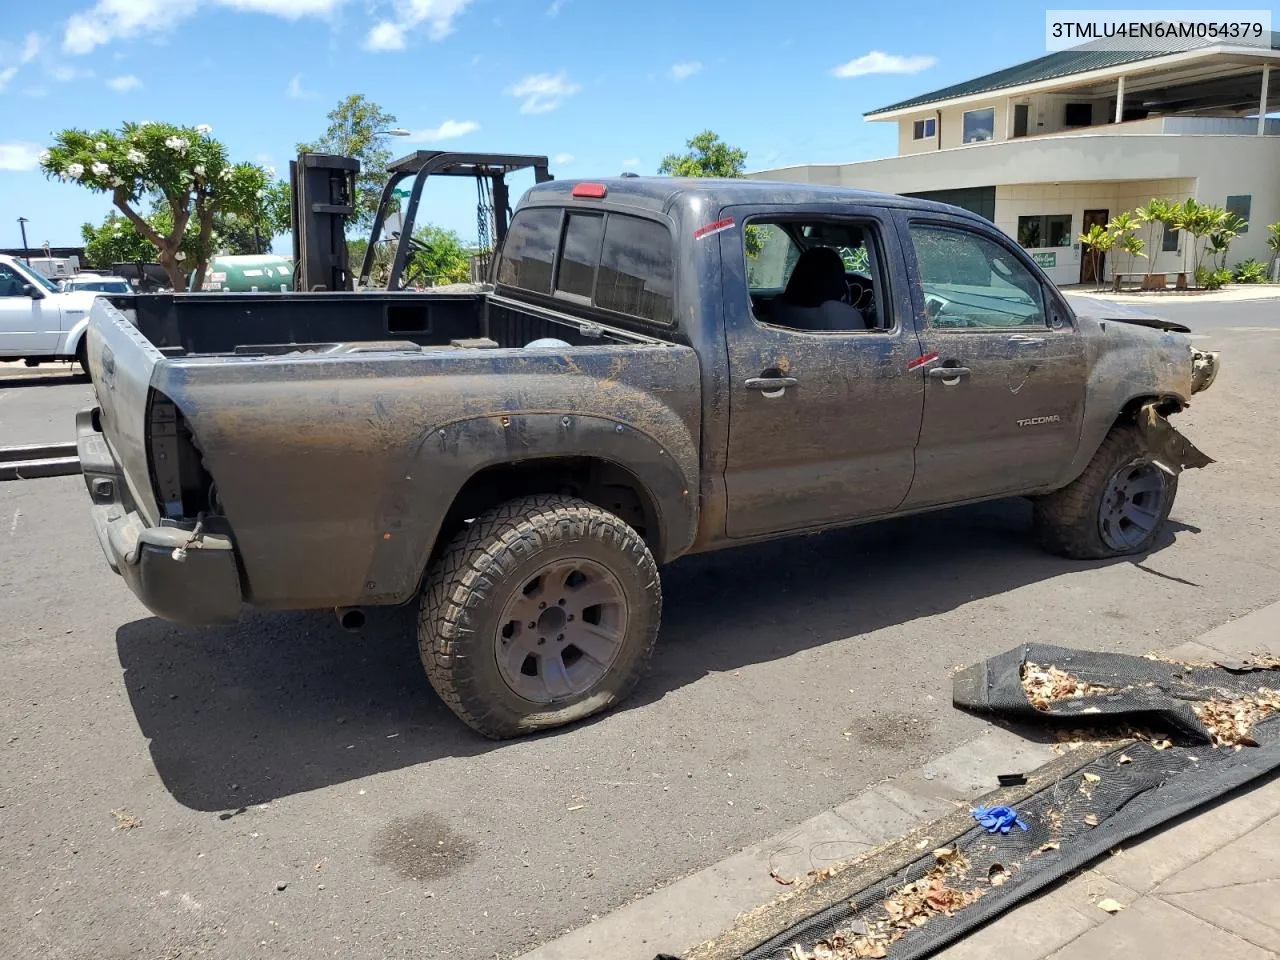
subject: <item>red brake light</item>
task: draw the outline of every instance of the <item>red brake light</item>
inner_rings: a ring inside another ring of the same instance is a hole
[[[607,188],[604,184],[583,182],[576,184],[572,189],[572,197],[585,198],[602,199],[607,196]]]

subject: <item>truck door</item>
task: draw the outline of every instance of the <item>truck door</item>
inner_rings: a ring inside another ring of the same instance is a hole
[[[32,282],[8,265],[0,262],[0,357],[33,357],[50,354],[56,350],[60,333],[60,320],[58,308],[44,306],[51,298],[33,299],[24,292],[24,287]]]
[[[919,282],[913,286],[924,358],[925,404],[913,485],[903,507],[912,508],[1029,491],[1058,479],[1074,456],[1082,423],[1086,370],[1083,342],[1062,299],[1002,234],[963,219],[931,218],[909,221],[907,251]]]
[[[912,327],[909,291],[892,219],[880,208],[843,205],[800,210],[793,205],[725,210],[736,226],[720,232],[726,345],[729,364],[730,417],[725,472],[728,537],[744,538],[827,525],[893,512],[910,489],[924,393],[923,379],[907,368],[919,351]]]

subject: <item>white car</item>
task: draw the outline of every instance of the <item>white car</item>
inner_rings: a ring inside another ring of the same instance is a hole
[[[133,292],[129,282],[124,278],[117,276],[111,276],[95,274],[78,274],[61,281],[59,285],[60,290],[64,292],[87,291],[98,293],[117,294],[128,294]]]
[[[42,362],[76,360],[84,370],[84,336],[90,310],[98,294],[91,291],[60,292],[55,284],[25,264],[20,258],[0,254],[0,361],[24,360],[32,367]]]

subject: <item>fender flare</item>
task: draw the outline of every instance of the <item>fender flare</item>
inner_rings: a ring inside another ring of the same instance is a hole
[[[448,512],[467,482],[487,467],[566,457],[595,459],[613,463],[633,476],[645,489],[657,513],[659,564],[682,554],[695,541],[698,519],[698,443],[676,418],[662,418],[658,424],[671,439],[666,444],[629,423],[600,414],[560,411],[483,415],[433,427],[407,456],[400,483],[387,494],[378,510],[384,533],[371,558],[365,585],[364,603],[403,603],[414,596]]]
[[[58,357],[64,357],[68,359],[74,359],[77,350],[87,331],[91,313],[87,312],[79,321],[68,330],[57,353]]]

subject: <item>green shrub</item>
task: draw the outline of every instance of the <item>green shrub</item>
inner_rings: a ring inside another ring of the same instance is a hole
[[[1195,271],[1196,286],[1201,289],[1208,290],[1216,290],[1232,282],[1233,276],[1231,270],[1209,270],[1206,266],[1201,266]]]
[[[1232,271],[1234,281],[1240,283],[1260,283],[1265,281],[1267,268],[1265,264],[1253,258],[1250,258],[1235,265]]]

